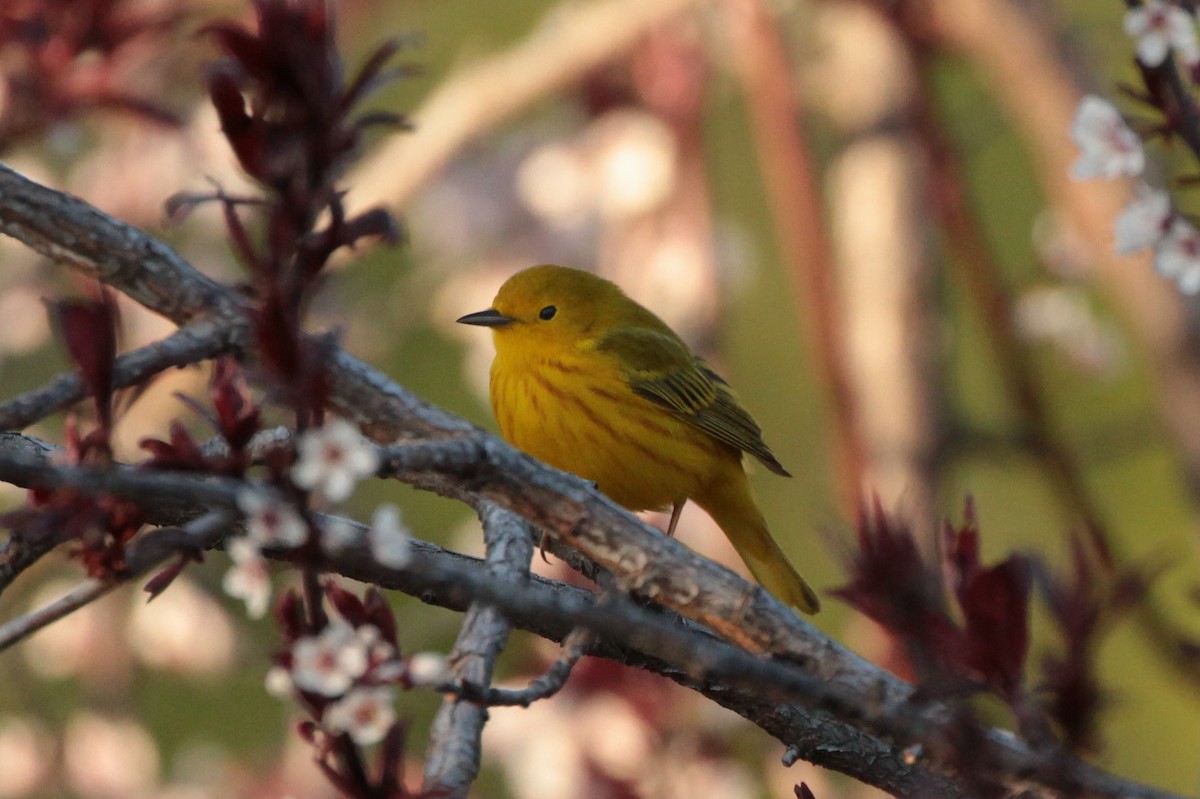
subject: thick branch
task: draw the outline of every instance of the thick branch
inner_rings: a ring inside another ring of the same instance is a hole
[[[220,284],[202,275],[165,244],[69,195],[49,189],[26,179],[0,163],[0,231],[22,242],[56,262],[64,264],[118,288],[134,300],[180,324],[207,312],[227,313],[240,304],[235,294]]]

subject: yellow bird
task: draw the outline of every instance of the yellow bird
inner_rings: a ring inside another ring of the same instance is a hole
[[[460,317],[457,322],[492,328],[496,354],[490,374],[490,400],[501,431],[510,443],[549,464],[595,483],[602,492],[630,510],[673,509],[668,535],[673,533],[682,506],[689,498],[710,514],[728,537],[759,583],[779,598],[809,614],[819,610],[819,598],[794,569],[771,536],[754,499],[742,465],[742,453],[750,453],[776,474],[790,476],[763,441],[760,428],[736,399],[727,384],[658,317],[626,296],[618,286],[589,272],[543,264],[519,272],[502,285],[490,309]]]

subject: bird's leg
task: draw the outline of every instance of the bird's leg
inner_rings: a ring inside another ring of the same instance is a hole
[[[550,564],[546,554],[549,537],[544,531],[542,531],[539,543],[539,553],[542,559],[546,564]]]
[[[672,510],[667,532],[668,536],[673,537],[679,519],[686,500],[680,500],[673,504]]]

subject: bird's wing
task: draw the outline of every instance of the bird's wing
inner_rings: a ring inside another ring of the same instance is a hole
[[[637,394],[661,406],[722,442],[754,456],[775,473],[790,476],[762,439],[762,431],[746,410],[740,405],[726,382],[702,359],[695,356],[674,336],[642,328],[617,328],[606,333],[596,344],[598,350],[612,354],[620,361],[630,388]]]

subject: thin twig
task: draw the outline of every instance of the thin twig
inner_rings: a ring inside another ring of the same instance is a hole
[[[468,701],[488,706],[511,706],[528,707],[535,702],[555,695],[564,687],[574,667],[594,641],[594,635],[586,628],[574,628],[563,641],[560,654],[545,672],[532,680],[524,688],[516,689],[495,688],[464,681],[441,686],[440,690],[452,692]]]
[[[466,796],[478,773],[482,754],[481,737],[487,718],[487,708],[452,695],[445,699],[432,724],[426,756],[423,790],[426,794],[450,797]],[[459,682],[485,687],[490,686],[495,662],[508,640],[511,624],[496,607],[477,601],[471,604],[449,659]],[[515,583],[527,577],[533,550],[531,532],[526,522],[508,511],[489,504],[481,510],[486,550],[486,561],[492,574],[499,579]]]
[[[225,319],[203,317],[185,325],[166,338],[120,356],[116,360],[113,373],[113,388],[123,388],[138,384],[157,374],[173,367],[185,367],[234,351],[237,346],[232,328]],[[0,405],[0,429],[11,430],[24,428],[83,399],[87,388],[77,372],[61,374],[42,386],[20,395]]]
[[[90,578],[80,583],[63,596],[0,626],[0,652],[39,630],[102,597],[121,585],[135,579],[173,555],[188,549],[202,551],[214,545],[221,539],[236,516],[230,512],[216,511],[201,517],[181,528],[163,528],[144,534],[132,548],[127,557],[128,573],[118,580],[101,580]]]

